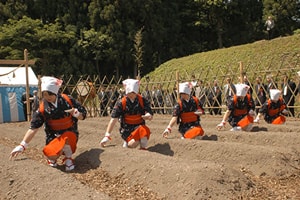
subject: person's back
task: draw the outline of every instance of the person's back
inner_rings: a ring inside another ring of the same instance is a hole
[[[100,115],[102,116],[106,116],[108,115],[107,111],[108,97],[107,93],[104,88],[105,87],[101,87],[99,94],[98,92],[98,97],[100,105]]]
[[[268,31],[274,28],[275,24],[274,21],[270,15],[268,18],[269,19],[267,19],[265,24],[266,26],[267,31]]]
[[[145,98],[150,102],[151,102],[151,93],[148,88],[148,87],[147,85],[144,92],[143,90],[142,96]]]
[[[262,79],[261,77],[257,77],[256,79],[255,92],[256,96],[255,103],[256,109],[256,113],[258,113],[259,109],[265,102],[267,98],[266,93],[266,86],[262,83]]]
[[[233,83],[232,82],[230,77],[229,77],[227,78],[226,79],[226,83],[224,87],[224,102],[227,106],[228,99],[229,99],[236,93],[236,89]]]
[[[286,74],[285,76],[284,74],[283,81],[281,88],[282,86],[283,93],[282,95],[285,103],[288,107],[288,111],[290,111],[291,116],[294,117],[295,115],[294,105],[295,103],[295,96],[296,96],[298,92],[296,84],[291,80],[289,78]]]
[[[38,93],[35,89],[33,92],[33,97],[32,110],[33,114],[39,107],[39,100]]]
[[[268,40],[272,39],[273,35],[273,30],[275,26],[274,20],[273,20],[271,16],[269,16],[265,23],[266,29],[268,33]]]

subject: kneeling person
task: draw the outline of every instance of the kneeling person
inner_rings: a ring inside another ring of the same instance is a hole
[[[204,114],[204,111],[197,97],[191,96],[191,88],[190,83],[186,82],[184,83],[180,83],[179,86],[179,90],[180,98],[176,105],[175,106],[173,111],[173,115],[169,123],[169,124],[163,133],[163,137],[167,138],[169,136],[167,135],[171,133],[171,130],[175,123],[179,123],[179,131],[182,135],[182,139],[193,139],[199,136],[203,136],[204,135],[204,131],[201,126],[200,123],[200,115]]]
[[[62,155],[65,156],[64,160],[66,172],[74,169],[75,165],[72,159],[72,155],[75,151],[77,147],[78,135],[78,119],[84,120],[87,113],[85,108],[77,101],[72,97],[68,95],[58,93],[60,87],[63,81],[53,77],[43,76],[41,82],[42,100],[37,111],[33,113],[33,117],[29,129],[26,133],[22,142],[10,153],[10,158],[13,158],[26,149],[29,143],[35,135],[40,127],[44,124],[44,127],[46,135],[46,144],[43,151],[49,165],[53,167],[57,166],[56,160]]]
[[[283,115],[288,115],[288,110],[286,109],[286,105],[282,97],[280,97],[281,91],[277,89],[270,89],[270,99],[264,103],[260,109],[259,108],[259,112],[255,120],[253,121],[256,123],[258,123],[261,117],[264,116],[264,119],[267,123],[272,124],[281,124],[285,123],[286,119],[287,118]]]
[[[231,126],[234,127],[229,131],[241,131],[239,130],[247,131],[251,131],[252,129],[255,114],[254,109],[255,109],[255,105],[251,96],[248,92],[249,88],[249,86],[245,84],[237,84],[236,86],[235,84],[236,90],[236,94],[228,100],[227,109],[223,117],[223,119],[221,123],[217,125],[217,129],[219,130],[224,127],[225,127],[226,122],[228,121]]]
[[[121,136],[124,141],[123,147],[136,148],[139,144],[141,149],[146,149],[150,135],[150,129],[146,125],[145,120],[152,120],[153,114],[150,106],[150,102],[139,94],[138,95],[139,87],[139,81],[134,79],[125,79],[123,83],[125,90],[125,96],[119,101],[115,105],[112,111],[111,115],[111,119],[108,124],[104,138],[101,140],[100,145],[105,148],[105,144],[111,140],[111,133],[117,121],[119,120],[121,124],[120,128],[120,132]]]

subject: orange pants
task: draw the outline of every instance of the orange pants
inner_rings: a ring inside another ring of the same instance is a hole
[[[134,130],[126,140],[126,142],[128,142],[133,139],[136,141],[139,141],[141,138],[146,137],[147,137],[148,140],[150,137],[150,129],[145,125],[141,125],[136,129]]]
[[[246,127],[251,123],[253,123],[254,119],[252,116],[248,115],[247,115],[239,121],[237,125],[241,127],[241,128],[245,128]]]
[[[43,152],[46,157],[57,156],[61,155],[61,152],[68,139],[68,142],[71,147],[73,154],[76,150],[77,141],[77,137],[75,133],[70,131],[68,131],[64,133],[61,136],[54,139],[47,145],[44,147]]]
[[[184,138],[191,139],[192,139],[198,136],[203,136],[204,134],[204,132],[201,126],[198,126],[194,127],[185,132],[184,137]]]
[[[276,125],[281,124],[285,123],[286,119],[284,116],[279,116],[273,120],[272,123],[273,124],[278,124]]]

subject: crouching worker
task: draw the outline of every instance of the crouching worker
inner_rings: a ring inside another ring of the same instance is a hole
[[[191,96],[191,84],[187,82],[183,83],[179,83],[179,90],[180,98],[175,106],[173,110],[173,115],[167,127],[163,133],[163,137],[167,138],[169,136],[167,135],[171,133],[172,128],[175,123],[179,123],[179,127],[178,129],[182,136],[181,138],[184,139],[193,139],[199,136],[203,136],[204,135],[204,131],[201,126],[200,123],[200,115],[204,114],[204,111],[197,97]]]
[[[251,96],[248,92],[249,86],[245,84],[237,84],[236,86],[235,84],[236,90],[236,94],[228,100],[227,109],[223,117],[223,119],[221,123],[217,125],[217,129],[220,130],[225,127],[227,120],[232,127],[234,127],[229,131],[241,131],[239,130],[247,131],[251,131],[253,126],[253,123],[255,115],[254,108],[255,110],[255,105]]]
[[[16,157],[27,148],[29,143],[35,135],[40,127],[44,124],[44,127],[46,135],[46,144],[43,149],[43,152],[49,165],[53,167],[57,167],[57,160],[62,154],[64,157],[65,171],[72,171],[75,167],[74,162],[71,155],[75,152],[78,138],[78,132],[77,125],[78,119],[84,120],[86,116],[86,109],[77,101],[72,97],[68,95],[58,93],[60,87],[63,81],[52,77],[45,76],[41,78],[42,100],[37,111],[33,113],[33,117],[30,123],[30,127],[19,146],[14,148],[10,155],[10,159]]]
[[[135,148],[139,145],[141,149],[146,149],[150,135],[150,129],[146,125],[145,120],[152,120],[153,114],[150,105],[149,101],[143,97],[139,93],[139,81],[132,79],[127,79],[123,81],[123,85],[125,89],[125,96],[116,103],[112,111],[111,116],[110,122],[109,122],[103,139],[101,140],[100,144],[103,148],[111,138],[111,133],[115,125],[118,120],[120,121],[120,132],[121,136],[124,141],[123,147]]]
[[[288,110],[286,109],[286,105],[282,97],[280,97],[281,93],[281,91],[277,89],[270,89],[270,99],[264,103],[260,109],[259,108],[259,112],[255,120],[254,121],[255,123],[259,123],[260,118],[263,116],[265,121],[270,124],[284,124],[286,120],[286,117],[283,115],[288,115]]]

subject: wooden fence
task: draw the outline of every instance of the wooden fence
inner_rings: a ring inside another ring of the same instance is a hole
[[[296,55],[296,60],[294,57],[292,63],[285,63],[284,58],[282,63],[266,67],[264,70],[258,70],[259,66],[254,66],[250,64],[245,66],[241,62],[239,70],[230,67],[220,68],[217,73],[209,68],[203,69],[200,73],[194,72],[191,74],[187,72],[181,73],[174,71],[158,77],[142,77],[140,84],[140,93],[147,98],[152,103],[152,108],[156,113],[165,114],[171,114],[173,107],[177,100],[177,89],[180,82],[188,81],[196,84],[194,88],[199,90],[196,93],[198,98],[203,102],[206,113],[214,114],[220,114],[212,112],[215,109],[224,112],[226,108],[225,104],[226,100],[224,93],[224,86],[229,77],[235,84],[248,79],[252,92],[253,99],[256,99],[257,95],[255,90],[256,80],[260,76],[262,83],[267,84],[268,77],[273,84],[277,85],[278,89],[282,89],[282,79],[285,74],[292,81],[296,83],[298,89],[300,79],[297,73],[300,69],[299,64],[299,55]],[[118,77],[113,76],[112,78],[95,76],[81,76],[78,80],[71,76],[70,77],[62,76],[64,83],[62,88],[62,92],[72,95],[80,101],[87,109],[90,117],[104,116],[109,113],[117,99],[121,97],[124,93],[122,85],[123,77]],[[216,97],[211,95],[215,85],[216,83],[220,88],[222,93],[221,98],[217,103],[211,103],[210,99]],[[290,106],[295,108],[297,117],[299,116],[300,108],[300,100],[297,94],[297,90],[293,90],[293,96],[296,100],[294,105]],[[107,98],[105,101],[101,94],[101,90],[105,93]]]

